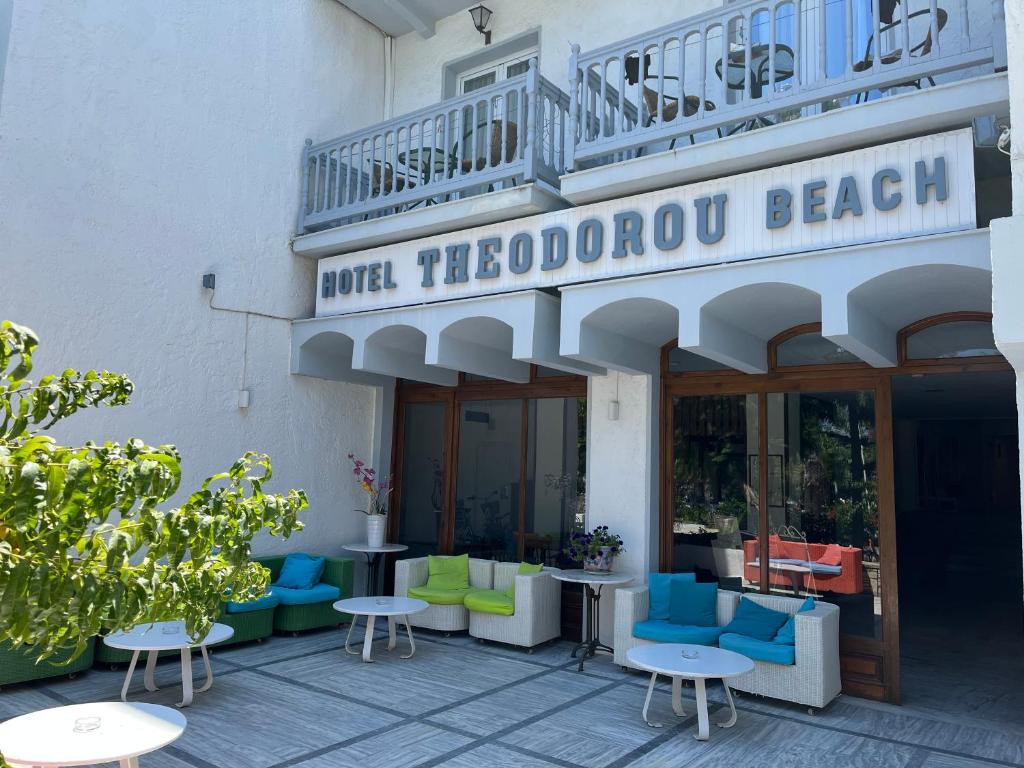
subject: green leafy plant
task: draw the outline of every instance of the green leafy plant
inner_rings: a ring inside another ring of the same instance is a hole
[[[262,595],[270,576],[265,568],[250,561],[250,541],[261,531],[286,538],[301,527],[297,514],[308,505],[305,492],[293,489],[282,495],[263,492],[273,473],[268,456],[246,453],[227,470],[208,477],[181,505],[164,511],[160,507],[178,491],[181,478],[180,455],[172,445],[150,446],[137,439],[66,447],[38,432],[89,407],[126,405],[133,391],[133,383],[120,373],[66,370],[58,376],[46,376],[34,383],[27,379],[39,339],[29,329],[4,321],[0,330],[0,640],[34,648],[41,660],[70,647],[77,658],[94,635],[152,621],[180,619],[194,638],[208,632],[224,600],[249,601]]]

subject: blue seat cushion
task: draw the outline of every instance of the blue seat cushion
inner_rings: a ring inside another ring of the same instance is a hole
[[[807,565],[813,574],[841,575],[843,571],[842,566],[836,566],[828,565],[816,562],[808,562]]]
[[[735,633],[723,633],[719,639],[719,648],[732,651],[752,659],[783,665],[795,665],[795,646],[760,640]]]
[[[795,619],[791,616],[778,631],[772,641],[779,644],[784,644],[795,645]],[[813,597],[807,597],[796,613],[800,613],[814,610],[815,606],[815,602]]]
[[[675,581],[682,582],[696,582],[696,573],[652,573],[648,574],[649,606],[648,619],[667,621],[670,616],[670,584]]]
[[[717,627],[717,583],[705,583],[674,581],[670,585],[670,612],[669,621],[685,626]]]
[[[234,614],[252,612],[275,608],[280,602],[280,598],[276,595],[269,592],[258,599],[254,601],[241,603],[230,601],[226,603],[225,612],[230,614]]]
[[[325,559],[321,557],[315,557],[302,553],[292,553],[287,555],[275,584],[285,588],[300,589],[309,589],[318,584],[322,575],[325,565]]]
[[[718,627],[686,626],[673,623],[669,621],[649,619],[645,621],[635,623],[632,636],[656,642],[671,643],[684,643],[706,645],[713,645],[717,642],[722,629]]]
[[[732,621],[723,628],[723,633],[731,633],[738,634],[768,642],[772,641],[778,631],[791,616],[787,613],[767,608],[744,596],[740,600]]]
[[[341,590],[337,587],[323,582],[309,589],[297,589],[273,585],[267,590],[270,594],[277,597],[282,605],[306,605],[330,601],[338,601],[341,597]]]

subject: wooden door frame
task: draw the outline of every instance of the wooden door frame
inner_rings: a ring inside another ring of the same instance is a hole
[[[898,366],[878,369],[861,362],[778,367],[778,349],[782,343],[803,334],[820,333],[821,323],[807,323],[783,331],[767,342],[768,373],[756,374],[721,370],[669,373],[668,354],[677,345],[675,340],[663,346],[661,359],[660,480],[660,570],[671,571],[673,555],[673,398],[679,396],[756,394],[758,398],[759,457],[763,467],[767,449],[767,395],[771,393],[872,390],[875,401],[875,436],[879,515],[880,574],[882,585],[882,640],[841,635],[841,656],[852,657],[881,657],[881,686],[844,675],[844,687],[856,694],[878,697],[877,687],[881,687],[881,698],[897,704],[901,696],[900,667],[898,565],[892,432],[892,378],[905,375],[1013,370],[1002,356],[923,360],[907,359],[907,340],[913,334],[942,323],[969,321],[992,321],[990,312],[953,312],[926,318],[904,327],[897,335]],[[762,562],[768,562],[768,539],[767,471],[759,473],[759,555]],[[769,592],[767,569],[761,569],[759,592]]]

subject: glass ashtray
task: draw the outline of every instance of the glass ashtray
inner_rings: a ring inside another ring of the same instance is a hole
[[[699,651],[692,649],[683,649],[681,653],[682,658],[689,660],[693,660],[699,658]]]
[[[381,598],[379,598],[375,600],[375,604],[379,606],[385,606],[388,604],[388,600]]]
[[[76,733],[88,733],[99,729],[101,724],[101,718],[97,716],[85,716],[74,719],[73,730]]]

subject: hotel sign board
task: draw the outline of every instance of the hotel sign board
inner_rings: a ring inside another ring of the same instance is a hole
[[[563,285],[732,262],[976,228],[972,132],[968,128],[741,174],[321,259],[319,263],[316,314],[326,316]]]

